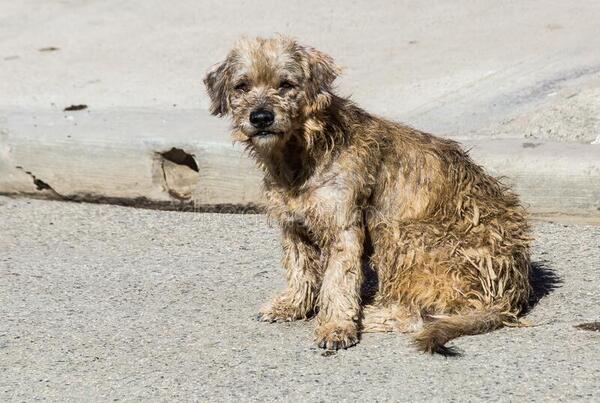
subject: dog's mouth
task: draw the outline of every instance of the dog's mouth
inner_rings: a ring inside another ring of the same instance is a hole
[[[251,137],[262,138],[280,136],[284,133],[283,132],[277,131],[265,130],[261,130],[251,135]]]

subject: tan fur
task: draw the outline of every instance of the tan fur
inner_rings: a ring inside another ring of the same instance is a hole
[[[205,78],[213,114],[232,116],[234,138],[244,143],[263,171],[268,216],[281,225],[288,287],[261,311],[262,320],[273,321],[306,318],[317,311],[315,336],[318,346],[330,349],[346,348],[358,342],[359,330],[417,332],[414,341],[422,351],[452,354],[444,343],[461,335],[481,333],[515,321],[527,304],[529,293],[529,229],[524,211],[515,195],[471,160],[458,144],[367,113],[348,100],[335,95],[331,86],[339,71],[329,56],[282,36],[269,39],[241,40],[223,62],[212,68]],[[364,277],[361,261],[366,254],[378,277],[378,287],[371,304],[363,308],[361,293]],[[262,136],[249,124],[249,113],[258,108],[273,110],[275,120],[271,128],[275,134]]]

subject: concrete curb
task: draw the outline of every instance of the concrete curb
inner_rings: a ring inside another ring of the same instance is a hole
[[[13,110],[0,113],[0,193],[14,195],[121,204],[143,207],[184,210],[230,211],[233,206],[242,207],[254,212],[261,201],[260,189],[261,175],[239,145],[232,145],[227,132],[227,122],[209,116],[205,111],[129,109],[110,109],[99,111],[82,110],[77,112]],[[475,160],[494,175],[504,176],[520,195],[532,213],[545,215],[562,214],[585,216],[600,216],[600,146],[569,143],[525,142],[521,139],[477,140],[460,140]]]

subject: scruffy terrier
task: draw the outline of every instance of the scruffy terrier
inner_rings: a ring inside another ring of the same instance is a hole
[[[324,349],[348,348],[358,342],[360,332],[414,332],[414,344],[424,352],[454,355],[456,350],[444,344],[457,336],[478,334],[518,322],[517,316],[526,308],[529,294],[529,225],[516,195],[474,163],[458,144],[373,115],[334,93],[331,86],[339,71],[330,56],[283,36],[268,39],[240,40],[222,63],[213,66],[204,79],[211,101],[210,113],[220,116],[232,115],[234,139],[243,143],[263,170],[267,215],[281,225],[287,288],[261,310],[260,319],[267,322],[299,320],[316,314],[315,342]],[[375,272],[378,284],[371,292],[364,287],[366,270]]]

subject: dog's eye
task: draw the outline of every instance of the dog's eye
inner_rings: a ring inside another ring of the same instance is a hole
[[[247,92],[249,89],[249,87],[247,83],[245,82],[240,82],[234,86],[234,90],[241,92]]]
[[[279,88],[283,90],[288,90],[294,88],[295,88],[295,86],[292,82],[285,80],[281,82]]]

